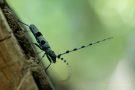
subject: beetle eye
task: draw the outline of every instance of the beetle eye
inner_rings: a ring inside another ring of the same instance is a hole
[[[43,39],[41,42],[41,46],[42,45],[46,43]]]
[[[37,32],[36,35],[36,37],[38,37],[42,35],[40,32]]]

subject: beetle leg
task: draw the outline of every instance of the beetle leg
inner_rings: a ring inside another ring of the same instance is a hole
[[[42,50],[41,46],[39,44],[35,43],[32,43],[35,45],[40,49]]]
[[[38,64],[40,63],[46,54],[45,52],[39,61]]]
[[[51,64],[51,58],[47,55],[46,55],[48,59],[50,62],[50,63],[45,69],[45,73],[47,71]]]

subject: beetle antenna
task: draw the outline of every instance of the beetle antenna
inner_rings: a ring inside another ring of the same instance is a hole
[[[19,22],[29,27],[29,25],[19,20],[16,20]]]
[[[114,37],[108,37],[110,38],[106,38],[102,40],[94,42],[95,43],[89,43],[88,45],[84,45],[78,48],[73,48],[75,49],[65,51],[65,52],[58,55],[56,56],[59,58],[63,55],[76,51],[90,46],[97,44],[101,42],[103,42],[109,39],[112,39]]]
[[[63,61],[66,65],[68,69],[68,75],[66,79],[62,81],[66,81],[69,80],[72,74],[72,70],[70,64],[66,61],[68,60],[64,60],[66,59],[60,57],[59,59]]]

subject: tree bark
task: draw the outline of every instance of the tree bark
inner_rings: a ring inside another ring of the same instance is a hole
[[[35,62],[39,60],[39,57],[37,56],[35,51],[36,51],[31,44],[32,43],[28,40],[30,39],[27,33],[26,35],[25,35],[19,32],[16,32],[16,30],[24,30],[25,28],[25,27],[18,24],[15,20],[16,19],[18,19],[14,11],[12,11],[8,4],[4,1],[6,0],[0,0],[0,90],[52,90],[53,86],[50,82],[44,71],[44,67],[42,64],[40,65]]]

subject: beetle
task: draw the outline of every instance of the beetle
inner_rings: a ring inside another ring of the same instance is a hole
[[[42,34],[37,28],[34,24],[32,24],[28,25],[24,23],[19,20],[18,19],[19,22],[29,27],[30,30],[33,34],[37,42],[38,43],[33,43],[43,51],[45,52],[43,56],[42,56],[40,61],[39,60],[39,64],[41,60],[42,60],[45,55],[46,55],[48,59],[50,62],[50,63],[45,70],[46,71],[49,67],[51,64],[52,63],[56,63],[56,58],[58,58],[62,60],[67,64],[65,65],[69,65],[69,63],[65,60],[63,59],[65,58],[61,58],[61,56],[75,51],[85,48],[91,46],[95,44],[97,44],[101,42],[103,42],[109,39],[112,39],[113,37],[106,38],[102,40],[97,41],[93,43],[89,43],[88,45],[84,45],[78,48],[75,48],[71,50],[68,50],[64,52],[57,55],[55,53],[51,48],[49,44],[45,38],[44,38]]]
[[[28,25],[24,23],[19,20],[18,19],[19,22],[29,27],[30,30],[33,34],[37,42],[38,43],[34,43],[35,45],[43,51],[45,52],[43,56],[42,56],[40,61],[37,63],[41,63],[40,62],[43,58],[45,56],[45,54],[50,62],[49,66],[44,70],[46,71],[48,69],[51,64],[52,63],[56,63],[56,60],[57,56],[53,50],[51,48],[49,44],[45,38],[44,38],[42,34],[37,28],[34,24],[32,24]]]

